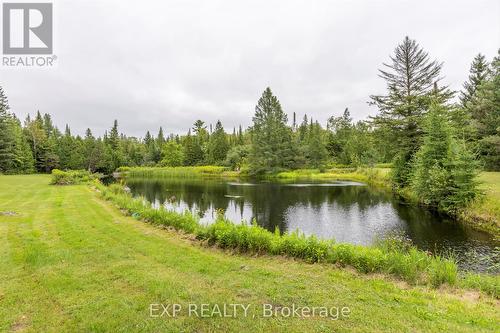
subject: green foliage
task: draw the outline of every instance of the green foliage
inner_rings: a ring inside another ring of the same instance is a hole
[[[489,70],[487,61],[484,55],[478,54],[473,60],[470,70],[468,80],[463,85],[464,89],[460,95],[460,100],[462,107],[466,108],[468,103],[475,97],[476,92],[480,85],[484,83],[487,78]]]
[[[306,142],[307,148],[305,155],[307,159],[309,166],[314,168],[318,168],[323,167],[326,161],[328,152],[327,151],[325,143],[325,136],[321,127],[318,122],[316,122],[310,125],[309,134]]]
[[[373,135],[370,131],[370,127],[368,123],[360,121],[354,124],[347,108],[342,117],[330,117],[328,121],[328,142],[327,146],[330,154],[333,158],[335,162],[343,164],[355,166],[370,165],[374,163],[376,159],[376,153],[374,145],[374,139]]]
[[[224,164],[228,166],[233,170],[240,170],[243,165],[247,163],[247,157],[249,156],[251,148],[249,145],[238,145],[233,147],[228,151],[225,162]]]
[[[53,169],[52,172],[51,185],[72,185],[84,183],[97,179],[101,176],[100,175],[91,173],[87,171],[83,170],[62,171],[57,169]]]
[[[162,155],[162,159],[160,164],[163,166],[167,166],[174,167],[183,165],[184,157],[183,147],[179,144],[174,141],[170,141],[163,145]]]
[[[427,53],[420,47],[416,41],[407,37],[396,48],[389,64],[384,64],[385,68],[379,71],[381,76],[387,83],[387,94],[370,96],[372,105],[377,106],[380,113],[373,119],[375,126],[382,128],[390,133],[388,144],[396,147],[396,159],[394,163],[393,181],[397,187],[404,187],[410,184],[411,171],[409,173],[409,165],[421,143],[422,123],[423,116],[427,112],[431,96],[443,103],[453,95],[446,87],[437,88],[436,83],[439,79],[442,64],[435,61],[430,61]]]
[[[219,177],[224,175],[227,170],[227,168],[220,166],[197,166],[195,167],[137,167],[133,168],[125,167],[118,168],[117,171],[121,172],[125,172],[131,177],[157,178],[166,177],[182,177],[186,178],[203,177]]]
[[[203,162],[204,156],[201,144],[202,140],[202,135],[198,135],[194,137],[192,136],[189,130],[187,136],[183,139],[184,145],[184,165],[189,166],[199,165]]]
[[[452,135],[452,131],[446,113],[446,109],[437,103],[433,103],[427,116],[424,128],[425,132],[423,144],[417,153],[413,165],[412,188],[421,202],[427,205],[433,206],[447,212],[452,212],[464,207],[475,198],[478,192],[475,178],[477,174],[476,166],[472,154],[468,152],[466,145],[457,141]]]
[[[480,290],[498,299],[500,298],[500,279],[498,275],[487,275],[483,274],[467,273],[462,279],[458,280],[459,286],[466,288]]]
[[[253,126],[251,130],[252,138],[252,147],[250,159],[251,172],[254,174],[261,174],[267,172],[272,172],[287,168],[293,167],[293,160],[295,155],[292,143],[291,129],[286,125],[287,121],[287,116],[283,111],[277,97],[273,95],[270,88],[266,88],[258,102],[255,110],[255,114],[253,118]]]
[[[219,165],[225,160],[229,149],[229,145],[226,134],[223,127],[222,128],[222,123],[218,120],[215,127],[214,131],[210,137],[208,145],[208,154],[207,159],[210,164],[214,164]]]
[[[9,107],[7,98],[2,88],[0,86],[0,172],[7,172],[13,168],[14,150],[15,144],[12,125],[12,117],[9,111]]]
[[[471,119],[471,123],[474,133],[472,140],[476,145],[481,159],[485,165],[486,170],[500,170],[500,49],[499,54],[492,61],[488,76],[479,85],[471,99],[467,102],[466,107],[470,114]]]

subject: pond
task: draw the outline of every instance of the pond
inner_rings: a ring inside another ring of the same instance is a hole
[[[453,252],[463,270],[486,271],[498,260],[498,245],[490,235],[460,225],[450,219],[422,208],[403,204],[390,194],[361,183],[349,181],[321,182],[298,182],[290,183],[231,181],[216,179],[180,179],[176,178],[156,179],[139,179],[133,178],[126,181],[133,195],[144,197],[156,207],[163,206],[167,209],[182,212],[188,210],[199,217],[200,223],[212,223],[217,215],[217,210],[224,210],[225,217],[236,223],[256,221],[259,225],[271,231],[278,227],[281,232],[291,232],[298,230],[307,235],[314,235],[323,239],[334,239],[338,242],[366,245],[372,244],[378,239],[397,234],[406,236],[420,249],[447,255]]]

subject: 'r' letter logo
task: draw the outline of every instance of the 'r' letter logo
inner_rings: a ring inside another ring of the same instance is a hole
[[[3,54],[52,54],[53,50],[53,20],[52,3],[3,3]]]

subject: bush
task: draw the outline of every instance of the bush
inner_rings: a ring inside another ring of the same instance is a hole
[[[53,169],[52,172],[51,185],[71,185],[89,182],[96,179],[100,178],[100,174],[93,174],[87,171],[83,170],[76,170],[64,171],[57,169]]]

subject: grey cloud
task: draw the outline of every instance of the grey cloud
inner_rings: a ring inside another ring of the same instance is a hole
[[[268,84],[279,97],[286,112],[290,115],[295,111],[301,119],[304,112],[324,123],[331,114],[339,115],[347,106],[357,120],[377,112],[366,104],[369,94],[384,92],[384,84],[377,76],[377,70],[405,35],[415,38],[433,57],[445,62],[444,81],[457,91],[466,78],[469,65],[474,55],[481,52],[492,58],[500,44],[499,18],[500,4],[495,1],[196,1],[75,1],[55,1],[55,52],[59,58],[57,68],[44,70],[0,69],[0,82],[8,94],[12,109],[21,117],[38,110],[51,113],[58,127],[69,123],[75,133],[82,133],[88,126],[100,135],[118,118],[121,132],[142,137],[147,129],[155,133],[161,125],[166,132],[184,133],[197,118],[213,123],[220,118],[228,130],[237,125],[250,126],[256,100]]]

